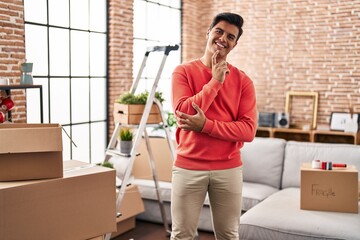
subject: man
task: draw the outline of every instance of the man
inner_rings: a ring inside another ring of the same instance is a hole
[[[257,116],[255,90],[251,79],[243,72],[226,62],[227,55],[237,44],[238,40],[242,33],[243,20],[241,16],[231,13],[219,13],[213,20],[206,34],[207,42],[204,54],[201,58],[178,66],[174,71],[172,77],[172,105],[177,118],[178,127],[176,131],[177,149],[177,156],[173,167],[171,211],[172,217],[172,240],[192,240],[196,234],[199,217],[207,192],[209,196],[213,225],[216,239],[239,239],[238,230],[241,212],[242,184],[242,165],[240,150],[244,143],[252,141],[255,135],[257,123]]]

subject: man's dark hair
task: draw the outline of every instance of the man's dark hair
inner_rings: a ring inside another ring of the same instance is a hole
[[[243,24],[243,19],[240,15],[228,12],[223,12],[225,13],[220,13],[214,17],[214,18],[211,24],[210,25],[209,29],[211,29],[217,24],[221,21],[225,21],[236,26],[239,30],[238,37],[237,35],[236,41],[239,39],[243,32],[242,28]]]

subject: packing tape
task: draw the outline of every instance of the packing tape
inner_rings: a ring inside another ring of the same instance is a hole
[[[312,168],[315,169],[321,169],[321,164],[320,160],[313,160],[312,163]]]
[[[326,162],[326,170],[332,170],[332,162]]]
[[[331,170],[333,169],[333,165],[332,162],[328,162],[324,161],[325,162],[319,162],[319,166],[321,167],[318,167],[317,162],[315,163],[313,160],[314,167],[311,168],[316,168],[324,170]],[[318,160],[314,160],[316,161]]]
[[[85,165],[76,167],[72,167],[70,168],[64,169],[64,172],[68,172],[77,171],[79,170],[91,168],[97,166],[96,164],[89,164]]]

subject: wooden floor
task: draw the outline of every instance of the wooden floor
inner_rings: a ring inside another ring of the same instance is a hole
[[[168,240],[170,236],[166,233],[164,226],[160,224],[152,223],[138,220],[136,223],[136,228],[129,231],[117,237],[112,239],[113,240]],[[199,232],[199,239],[202,240],[215,240],[213,233],[207,232]]]

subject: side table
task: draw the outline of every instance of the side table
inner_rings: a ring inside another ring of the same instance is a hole
[[[11,96],[11,90],[18,89],[25,89],[25,91],[28,89],[39,89],[40,103],[40,115],[41,113],[40,120],[41,118],[41,123],[43,123],[43,98],[42,85],[0,85],[0,90],[4,90],[6,92],[7,96]],[[11,118],[11,111],[8,112],[8,117]]]

